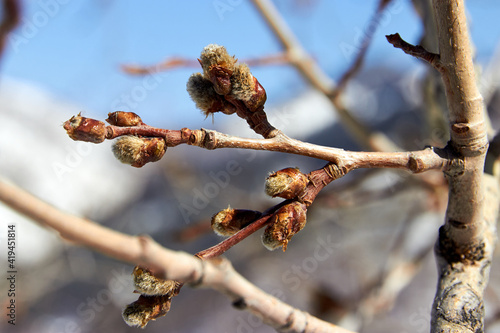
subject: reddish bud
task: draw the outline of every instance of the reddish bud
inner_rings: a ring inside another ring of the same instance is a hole
[[[165,139],[156,137],[150,138],[131,136],[125,136],[119,138],[112,147],[115,157],[123,163],[128,164],[134,167],[141,167],[150,162],[156,162],[162,158],[166,150]]]
[[[108,119],[106,119],[107,122],[112,125],[123,127],[127,127],[136,126],[142,124],[142,121],[140,117],[136,114],[132,112],[116,111],[117,112],[108,113]]]
[[[272,197],[280,197],[286,199],[292,199],[303,194],[306,187],[309,181],[306,175],[301,172],[298,168],[285,168],[287,169],[280,170],[268,176],[266,180],[265,187],[266,194]]]
[[[107,132],[106,125],[104,122],[89,118],[82,117],[79,113],[77,116],[74,116],[63,124],[63,128],[65,129],[67,133],[70,138],[76,141],[82,141],[96,143],[100,143],[104,141],[106,137]]]
[[[212,228],[214,232],[221,236],[230,236],[234,234],[248,225],[257,219],[262,215],[260,212],[256,211],[240,209],[233,209],[229,207],[228,208],[220,211],[213,216],[211,222]]]
[[[262,237],[262,242],[265,247],[270,250],[274,250],[282,246],[284,251],[286,250],[289,240],[306,225],[306,214],[307,210],[305,204],[298,202],[293,202],[286,205],[277,210],[271,218],[271,221],[268,227],[266,228]]]

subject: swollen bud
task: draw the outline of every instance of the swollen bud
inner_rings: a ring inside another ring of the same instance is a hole
[[[286,205],[277,210],[271,218],[271,221],[268,227],[266,228],[262,237],[262,244],[269,250],[274,250],[282,246],[285,252],[288,243],[291,238],[305,226],[306,222],[306,214],[307,210],[305,204],[298,202],[293,202]]]
[[[132,136],[122,136],[114,144],[112,148],[115,157],[123,163],[128,164],[134,167],[141,167],[150,162],[156,162],[162,158],[166,150],[165,139],[156,137],[151,138]]]
[[[308,183],[308,177],[304,174],[297,168],[285,168],[269,175],[266,180],[265,187],[266,194],[272,197],[280,197],[286,199],[292,199],[296,197],[301,195],[304,191]]]
[[[248,225],[257,219],[262,215],[260,212],[256,211],[240,209],[233,209],[229,207],[217,213],[212,217],[211,224],[212,228],[214,232],[221,236],[230,236],[234,234]]]
[[[89,118],[82,117],[80,113],[76,116],[74,116],[63,124],[63,128],[65,129],[67,133],[70,138],[76,141],[82,141],[96,143],[100,143],[104,141],[106,137],[107,131],[106,126],[104,122]]]
[[[195,103],[197,108],[203,111],[206,116],[216,112],[220,111],[226,114],[233,114],[236,110],[235,106],[226,101],[223,96],[217,94],[211,81],[205,78],[199,73],[194,73],[189,79],[187,83],[187,90],[191,98]]]
[[[156,277],[149,271],[138,266],[135,266],[133,273],[133,281],[137,292],[141,293],[143,295],[153,296],[154,295],[166,295],[173,296],[177,288],[180,284],[173,280],[168,280],[160,279]]]
[[[123,311],[122,316],[125,322],[130,326],[144,328],[150,320],[154,320],[166,314],[170,310],[171,302],[171,298],[168,296],[147,296],[141,295],[138,300],[128,305]]]
[[[243,102],[248,109],[253,112],[259,109],[265,104],[267,97],[265,90],[251,73],[249,67],[245,64],[237,64],[234,69],[232,77],[231,76],[232,88],[231,95],[235,98]]]
[[[214,44],[210,44],[203,49],[199,61],[203,69],[205,78],[211,81],[216,92],[221,95],[226,95],[230,93],[231,89],[231,76],[233,72],[235,64],[237,60],[228,54],[225,47]]]
[[[114,112],[108,113],[108,119],[106,119],[107,122],[112,125],[123,127],[130,127],[139,125],[143,123],[140,117],[136,114],[132,112],[118,111]]]

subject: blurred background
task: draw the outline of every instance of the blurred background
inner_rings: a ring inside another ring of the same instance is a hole
[[[109,112],[119,110],[136,112],[150,126],[172,129],[204,127],[239,136],[256,137],[241,118],[220,114],[205,119],[184,89],[190,75],[201,70],[197,67],[179,68],[140,75],[125,73],[122,65],[153,66],[173,56],[195,61],[206,44],[220,44],[242,61],[253,61],[282,53],[282,47],[250,0],[183,1],[140,1],[23,0],[19,25],[9,36],[0,62],[0,175],[64,211],[83,216],[126,234],[148,234],[165,247],[195,253],[221,241],[210,229],[210,216],[227,207],[264,210],[280,201],[264,196],[264,179],[271,172],[287,167],[298,167],[305,173],[323,166],[323,161],[275,153],[231,150],[209,151],[187,146],[171,147],[161,161],[138,169],[120,163],[112,157],[110,141],[98,145],[71,141],[62,128],[62,123],[81,111],[84,116],[104,120]],[[286,252],[265,250],[257,233],[225,253],[240,273],[264,290],[314,315],[360,332],[429,332],[430,311],[437,278],[432,248],[443,220],[447,189],[440,174],[428,174],[425,181],[402,172],[357,170],[327,187],[308,211],[308,226],[291,241]],[[380,16],[374,16],[378,1],[274,0],[274,4],[310,56],[335,82],[349,69],[365,42],[373,35],[362,69],[349,81],[343,93],[343,103],[356,118],[371,130],[383,132],[401,149],[420,149],[427,145],[444,145],[448,139],[442,117],[429,111],[446,108],[438,77],[424,64],[387,44],[385,35],[398,32],[407,42],[423,45],[436,52],[425,10],[427,1],[393,0]],[[17,225],[17,320],[15,328],[4,318],[0,323],[1,332],[137,332],[122,321],[121,309],[138,298],[133,292],[131,273],[133,267],[71,244],[0,204],[0,244],[5,244],[7,225]],[[266,112],[271,123],[292,137],[314,143],[353,150],[366,149],[343,126],[330,100],[311,86],[292,65],[285,62],[250,67],[267,92]],[[228,300],[214,291],[183,288],[166,316],[148,324],[145,332],[274,332],[259,319],[232,307]],[[498,93],[500,25],[496,24],[500,9],[497,0],[467,1],[470,27],[481,90],[487,102],[493,133],[498,127],[500,102]],[[486,294],[486,331],[500,333],[500,261],[496,257]],[[0,299],[3,309],[8,304],[6,280],[2,278]],[[2,249],[2,271],[6,251]]]

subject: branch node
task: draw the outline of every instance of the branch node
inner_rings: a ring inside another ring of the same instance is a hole
[[[427,62],[438,71],[443,72],[444,68],[441,63],[440,59],[440,55],[428,51],[420,45],[413,45],[405,41],[400,37],[399,33],[390,35],[386,35],[386,40],[396,48],[400,49],[407,54]]]

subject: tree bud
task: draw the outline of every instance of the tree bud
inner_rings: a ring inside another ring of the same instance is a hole
[[[106,125],[104,122],[89,118],[82,117],[80,113],[76,116],[74,116],[63,124],[63,128],[65,129],[67,133],[70,138],[76,141],[82,141],[96,143],[100,143],[104,141],[106,137],[107,132]]]
[[[129,127],[136,126],[142,124],[142,121],[140,117],[136,114],[132,112],[119,111],[115,111],[117,112],[108,113],[108,119],[106,119],[107,122],[112,125],[123,127]]]
[[[233,72],[236,59],[228,54],[225,47],[214,44],[210,44],[203,49],[199,61],[203,69],[205,78],[211,81],[216,92],[221,95],[228,95],[231,91],[231,76]]]
[[[284,251],[286,250],[289,240],[306,225],[306,214],[307,210],[305,204],[298,202],[293,202],[286,205],[277,210],[271,218],[271,222],[265,230],[262,239],[263,245],[269,250],[274,250],[282,246]]]
[[[170,310],[171,302],[171,298],[168,296],[147,296],[141,295],[138,300],[128,305],[123,311],[122,316],[125,322],[130,326],[144,328],[150,320],[154,320],[166,314]]]
[[[138,266],[135,266],[133,273],[133,280],[136,290],[141,294],[150,296],[157,295],[168,295],[173,296],[175,293],[179,283],[173,280],[168,280],[160,279],[156,277],[149,271]]]
[[[203,111],[206,116],[216,112],[220,111],[226,114],[233,114],[236,110],[235,106],[226,101],[223,96],[217,94],[211,81],[205,78],[199,73],[194,73],[189,79],[187,83],[187,90],[191,98],[195,103],[197,108]]]
[[[122,136],[114,144],[112,148],[115,157],[123,163],[128,164],[134,167],[141,167],[150,162],[156,162],[162,158],[166,150],[165,139],[156,137],[151,138],[132,136]]]
[[[221,236],[230,236],[234,234],[248,225],[252,222],[259,218],[262,214],[260,212],[256,211],[240,209],[233,209],[229,207],[228,208],[220,211],[213,216],[211,222],[212,228],[214,232]]]
[[[236,64],[233,74],[231,78],[232,84],[232,88],[231,95],[235,98],[243,102],[248,109],[253,112],[262,107],[266,101],[267,97],[265,90],[251,73],[249,67],[245,64]]]
[[[280,197],[286,199],[292,199],[296,197],[301,195],[304,191],[309,181],[306,175],[301,172],[298,168],[285,168],[269,175],[266,180],[265,187],[266,194],[272,197]]]

